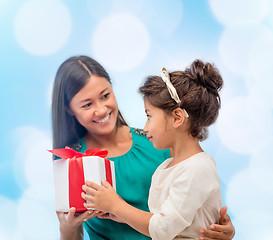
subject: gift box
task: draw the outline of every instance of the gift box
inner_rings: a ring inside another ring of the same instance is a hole
[[[114,162],[110,161],[105,158],[109,152],[105,150],[101,152],[99,148],[93,149],[89,149],[83,153],[78,152],[68,147],[63,149],[47,150],[62,159],[54,160],[53,164],[54,170],[55,196],[55,205],[56,211],[63,212],[68,212],[71,207],[75,207],[77,213],[83,212],[87,210],[83,205],[84,202],[87,202],[81,197],[82,189],[82,185],[84,185],[86,180],[89,180],[98,184],[101,185],[101,179],[105,179],[116,189],[115,181],[115,177]]]

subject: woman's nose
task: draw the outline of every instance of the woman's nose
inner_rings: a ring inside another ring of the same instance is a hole
[[[95,108],[94,113],[96,116],[101,116],[105,114],[107,110],[107,107],[103,104],[96,104]]]

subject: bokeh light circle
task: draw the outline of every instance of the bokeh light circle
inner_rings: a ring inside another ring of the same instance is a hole
[[[222,59],[226,66],[235,73],[242,76],[248,74],[250,70],[249,61],[250,54],[254,45],[255,41],[262,35],[266,28],[259,26],[252,26],[250,27],[226,28],[222,34],[219,43],[219,52]]]
[[[176,31],[181,23],[183,15],[183,5],[181,0],[172,0],[171,3],[168,1],[148,0],[150,1],[142,1],[142,8],[139,13],[145,24],[149,27],[149,31],[153,33],[156,36],[160,36],[160,38],[167,38]]]
[[[21,7],[16,16],[14,25],[16,38],[19,44],[28,52],[35,55],[48,55],[54,53],[62,47],[66,42],[70,34],[71,30],[71,18],[69,13],[67,9],[61,2],[53,0],[45,1],[32,0],[30,1],[26,1],[22,7]]]
[[[220,22],[226,26],[236,26],[253,24],[261,22],[268,14],[270,1],[268,0],[224,0],[218,1],[220,0],[210,0],[209,2],[213,13]]]
[[[132,69],[136,67],[142,63],[148,53],[150,45],[150,37],[146,29],[142,23],[135,17],[131,15],[127,14],[115,14],[111,15],[100,22],[96,28],[92,37],[92,48],[96,59],[102,62],[110,69],[117,71],[127,71]]]
[[[256,98],[256,96],[246,96],[244,97],[240,97],[234,98],[228,102],[224,103],[219,116],[217,123],[216,123],[218,135],[224,145],[233,151],[242,154],[250,154],[254,152],[271,134],[273,130],[272,127],[272,115],[270,109]]]

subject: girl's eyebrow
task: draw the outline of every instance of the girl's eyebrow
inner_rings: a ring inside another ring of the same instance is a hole
[[[85,100],[80,101],[80,103],[89,101],[92,99],[89,98],[87,99],[83,99]],[[109,89],[107,88],[106,88],[100,92],[99,95],[101,95],[107,90]]]

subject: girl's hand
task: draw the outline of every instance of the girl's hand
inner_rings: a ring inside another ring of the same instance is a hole
[[[60,239],[63,240],[76,240],[83,239],[83,231],[82,224],[83,222],[88,220],[91,218],[102,215],[103,213],[97,211],[89,210],[79,215],[75,215],[76,210],[73,206],[69,211],[68,214],[61,212],[56,212],[60,223]]]
[[[218,239],[219,240],[232,240],[235,235],[235,229],[231,221],[229,215],[225,212],[227,212],[227,207],[223,207],[220,211],[220,225],[218,224],[212,224],[210,227],[211,230],[205,229],[200,229],[200,233],[204,234],[202,235],[204,236],[200,236],[199,239],[206,240]]]
[[[83,185],[82,189],[88,194],[82,193],[83,200],[84,199],[91,202],[90,203],[86,203],[83,205],[87,208],[93,208],[107,213],[108,212],[112,213],[113,209],[118,206],[119,202],[120,203],[124,201],[118,196],[116,192],[113,188],[107,181],[103,180],[102,179],[102,183],[103,187],[93,182],[87,181],[86,180],[86,185]]]

